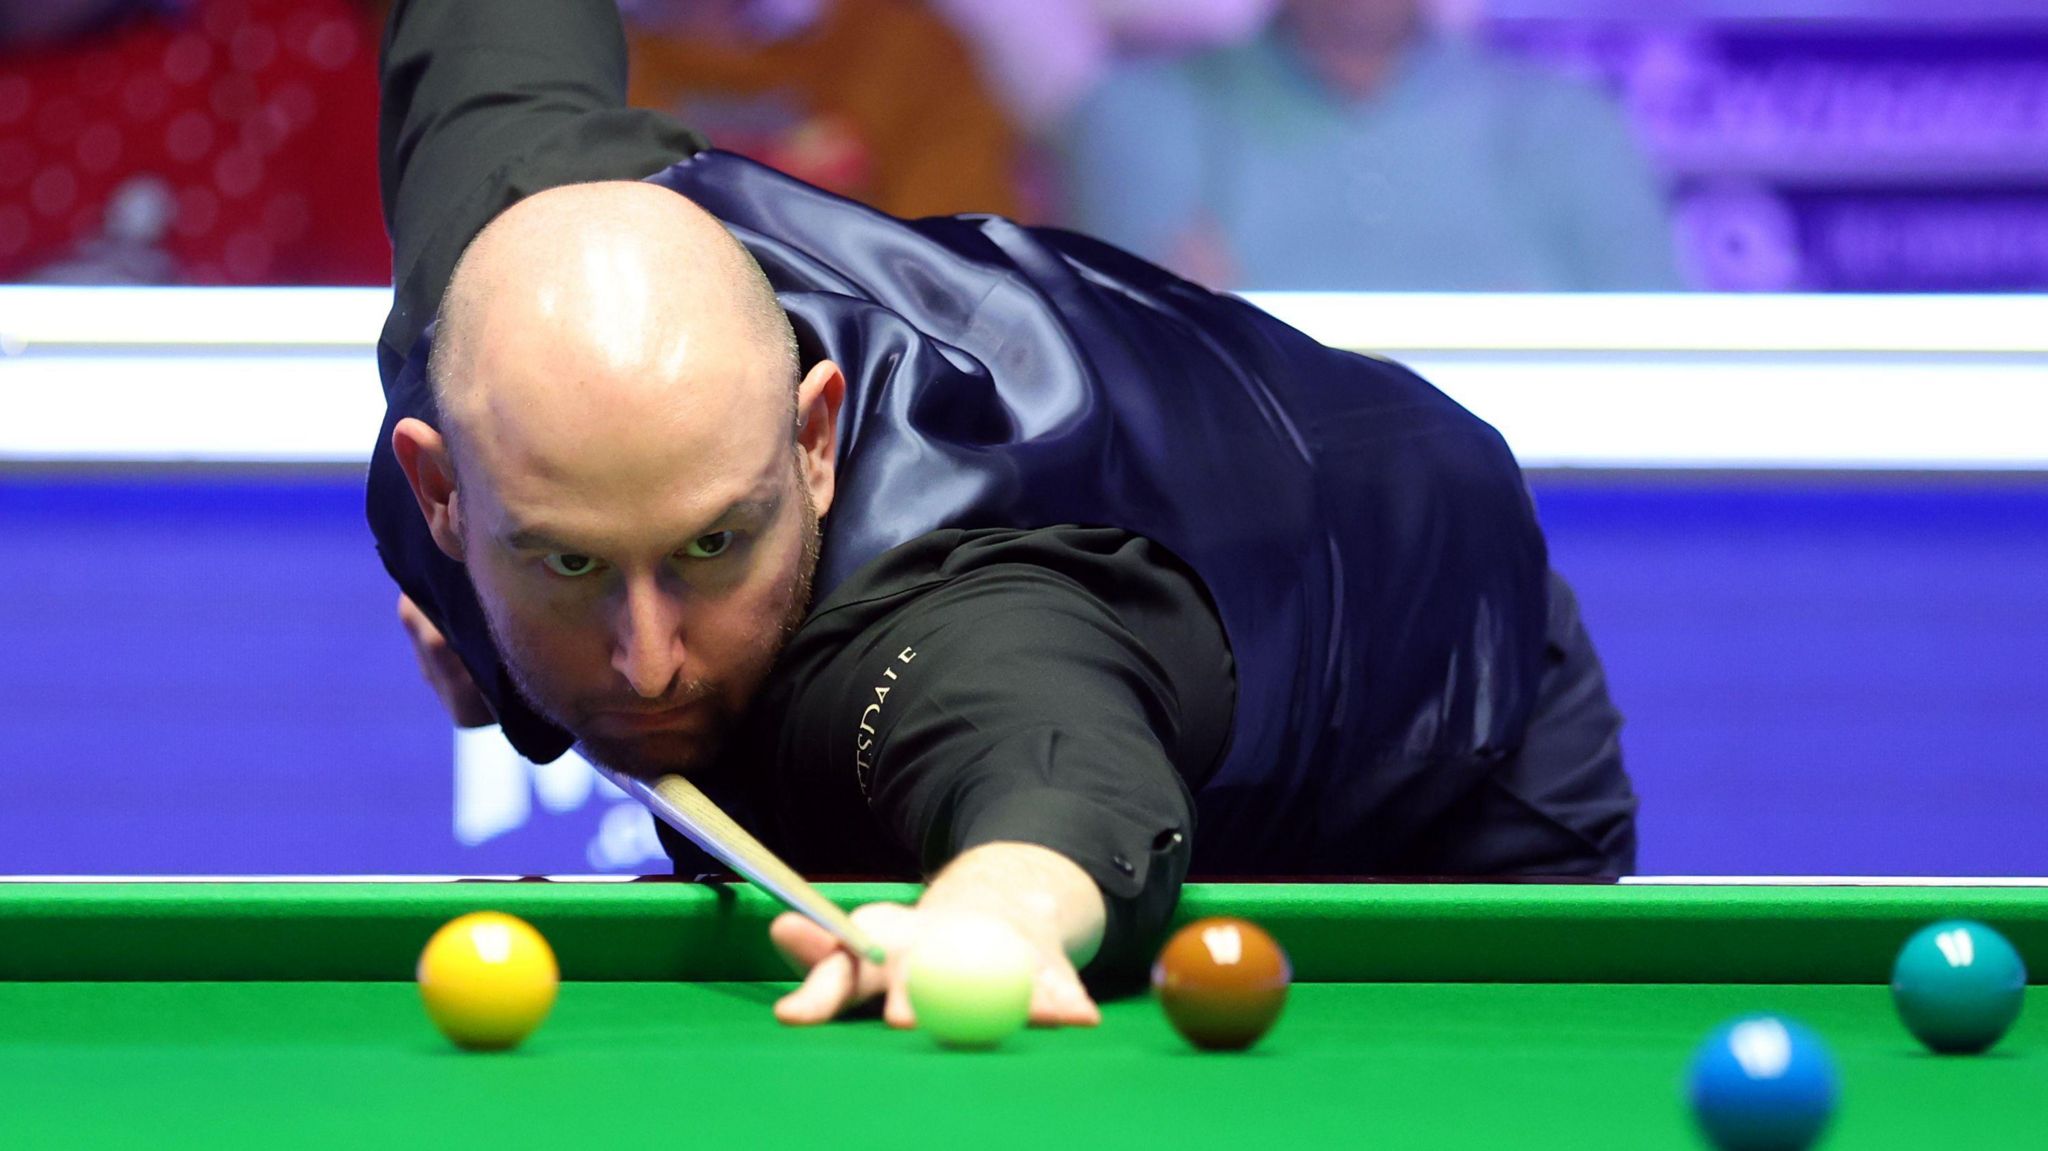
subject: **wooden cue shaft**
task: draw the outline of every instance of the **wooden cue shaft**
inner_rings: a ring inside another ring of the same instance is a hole
[[[838,939],[851,952],[879,965],[886,956],[842,910],[723,811],[695,785],[677,774],[664,776],[651,783],[596,765],[602,774],[661,819],[705,851]]]

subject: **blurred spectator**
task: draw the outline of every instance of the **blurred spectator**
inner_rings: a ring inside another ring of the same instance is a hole
[[[626,0],[620,5],[629,22],[632,103],[668,111],[724,149],[742,153],[800,178],[902,217],[959,212],[1017,213],[1020,157],[1013,127],[982,83],[969,50],[937,16],[913,0]]]
[[[986,74],[1022,126],[1042,134],[1058,126],[1112,66],[1119,54],[1167,51],[1182,52],[1241,42],[1256,33],[1272,13],[1274,0],[933,0],[934,5],[974,44]]]
[[[93,283],[389,283],[389,249],[381,223],[375,172],[375,43],[362,10],[343,0],[0,0],[0,280]]]
[[[1615,108],[1592,90],[1430,31],[1415,0],[1283,0],[1275,22],[1251,44],[1176,61],[1133,64],[1111,77],[1079,110],[1068,134],[1070,214],[1077,225],[1212,285],[1254,289],[1526,290],[1653,290],[1679,287],[1668,225],[1654,178]]]

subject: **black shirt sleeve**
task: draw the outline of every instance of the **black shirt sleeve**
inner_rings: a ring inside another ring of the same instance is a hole
[[[1174,558],[1146,540],[1108,529],[1060,528],[1037,531],[940,532],[903,546],[863,569],[822,603],[793,639],[758,711],[774,766],[757,806],[792,856],[814,871],[886,870],[891,861],[930,874],[970,847],[996,841],[1038,843],[1073,859],[1103,889],[1109,912],[1106,936],[1091,973],[1126,976],[1141,967],[1168,921],[1186,873],[1195,831],[1193,794],[1222,755],[1235,691],[1229,652],[1205,593]]]

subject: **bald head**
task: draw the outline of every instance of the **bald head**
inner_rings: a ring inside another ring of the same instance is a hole
[[[602,183],[551,189],[509,208],[469,245],[445,293],[431,365],[440,426],[410,416],[396,421],[390,442],[436,545],[465,567],[509,677],[521,696],[603,762],[648,777],[707,764],[763,683],[784,641],[804,618],[834,492],[844,376],[829,359],[812,364],[799,380],[792,330],[759,268],[720,223],[678,194],[646,183]]]
[[[445,431],[458,443],[476,433],[496,437],[510,431],[504,420],[605,433],[633,428],[651,410],[671,409],[695,389],[769,384],[776,390],[763,398],[790,407],[799,369],[793,332],[765,276],[749,254],[717,220],[680,194],[643,182],[603,182],[554,188],[529,197],[500,214],[464,251],[444,295],[429,372]]]

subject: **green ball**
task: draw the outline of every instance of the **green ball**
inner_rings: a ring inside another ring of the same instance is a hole
[[[1979,922],[1951,919],[1925,927],[1909,939],[1896,958],[1891,984],[1894,1001],[1903,1024],[1924,1044],[1937,1053],[1975,1053],[1989,1049],[2010,1029],[2023,1008],[2027,973],[2019,953],[2001,934]]]
[[[970,915],[936,920],[919,936],[908,960],[907,991],[917,1026],[944,1047],[970,1050],[992,1048],[1027,1024],[1038,964],[1034,949],[1014,928],[997,920]]]

